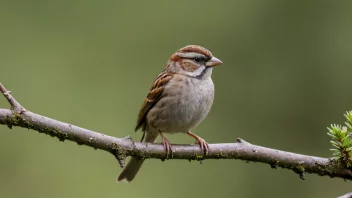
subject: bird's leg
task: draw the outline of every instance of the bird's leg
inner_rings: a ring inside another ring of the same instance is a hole
[[[169,159],[169,155],[171,152],[171,158],[173,158],[173,151],[171,146],[171,142],[164,136],[162,132],[160,132],[161,138],[162,136],[162,140],[161,144],[164,146],[166,153],[166,159]]]
[[[199,144],[201,150],[205,155],[206,156],[208,154],[209,146],[207,142],[202,138],[194,134],[189,131],[189,132],[186,133],[197,140],[196,141],[195,144]]]

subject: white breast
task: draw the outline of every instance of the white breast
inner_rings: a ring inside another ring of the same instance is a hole
[[[168,83],[164,90],[165,96],[157,102],[157,103],[150,111],[147,116],[147,130],[151,132],[162,132],[166,133],[187,132],[198,125],[202,121],[203,121],[209,112],[213,102],[214,94],[214,85],[210,76],[207,76],[203,79],[192,78],[187,76],[176,74],[174,78]]]

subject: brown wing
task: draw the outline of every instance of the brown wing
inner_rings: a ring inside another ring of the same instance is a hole
[[[164,87],[170,80],[173,77],[174,73],[161,73],[156,79],[153,84],[149,91],[148,95],[145,100],[140,110],[138,117],[137,125],[135,129],[135,131],[136,131],[143,126],[143,130],[144,132],[146,121],[146,117],[151,108],[161,99],[164,93]]]

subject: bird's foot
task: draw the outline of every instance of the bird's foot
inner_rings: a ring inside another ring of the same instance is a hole
[[[209,146],[207,142],[202,138],[190,132],[187,132],[187,134],[196,139],[195,145],[196,144],[198,144],[201,150],[204,154],[206,156],[208,154],[209,150]]]
[[[162,140],[161,144],[163,145],[166,152],[166,156],[165,159],[169,159],[169,155],[171,154],[171,158],[173,158],[173,152],[172,148],[171,143],[161,132],[160,134],[162,138]]]

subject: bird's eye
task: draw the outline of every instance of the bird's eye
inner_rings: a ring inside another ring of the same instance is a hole
[[[197,62],[199,62],[203,59],[200,57],[196,57],[193,59]]]

